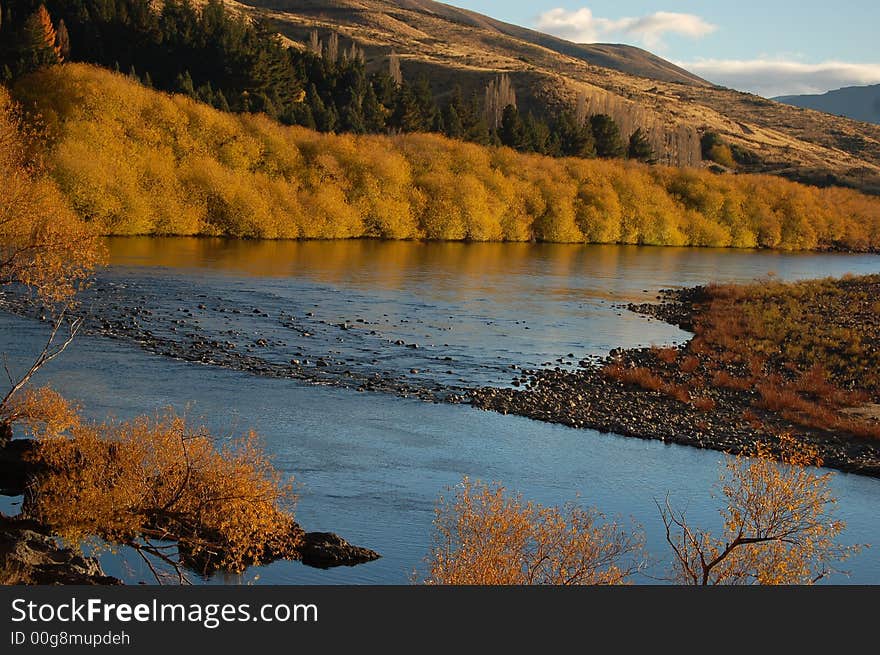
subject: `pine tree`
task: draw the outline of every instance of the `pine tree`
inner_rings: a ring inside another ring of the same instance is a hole
[[[176,91],[191,97],[195,98],[196,94],[193,81],[191,76],[189,70],[186,70],[178,75],[175,82]]]
[[[420,116],[419,125],[416,131],[432,131],[435,126],[437,118],[437,109],[431,89],[430,84],[426,76],[420,76],[416,83],[412,89],[413,98],[418,110]]]
[[[367,86],[362,104],[362,111],[365,130],[370,133],[380,133],[385,131],[386,127],[386,110],[379,100],[372,84],[367,84]]]
[[[419,132],[422,128],[422,114],[421,109],[409,85],[404,84],[397,95],[393,111],[390,120],[391,127],[401,132]]]
[[[648,139],[647,133],[639,127],[630,137],[627,152],[628,158],[650,163],[656,162],[653,149]]]
[[[341,126],[344,131],[356,134],[365,134],[367,130],[361,104],[358,99],[353,97],[349,103],[344,108],[341,115]]]
[[[623,141],[620,134],[619,128],[614,120],[608,114],[598,114],[590,117],[590,124],[595,142],[596,151],[599,157],[606,158],[621,158],[625,156],[626,152],[626,146]]]
[[[551,132],[549,126],[543,121],[536,118],[532,112],[529,112],[523,124],[525,145],[528,150],[541,154],[549,154],[551,147]]]
[[[465,135],[465,130],[460,116],[458,106],[450,102],[446,107],[443,113],[443,121],[444,133],[447,137],[455,139],[462,139]]]
[[[518,111],[513,105],[507,105],[504,110],[500,127],[498,133],[499,139],[503,145],[519,150],[525,150],[525,133],[523,124]]]
[[[564,112],[560,118],[555,130],[558,141],[558,155],[586,158],[596,157],[597,147],[593,132],[589,125],[581,123],[571,112]]]
[[[230,107],[225,95],[222,90],[218,90],[215,96],[214,101],[214,105],[218,110],[228,112],[230,111]]]

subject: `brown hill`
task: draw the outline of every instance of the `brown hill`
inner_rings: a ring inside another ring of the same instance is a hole
[[[227,3],[268,19],[289,40],[302,45],[314,28],[323,38],[332,30],[365,48],[369,67],[384,67],[392,49],[400,55],[405,78],[427,74],[436,92],[443,93],[458,83],[467,91],[481,92],[489,81],[503,71],[512,78],[521,108],[554,111],[565,107],[612,114],[627,134],[639,126],[647,128],[662,162],[677,165],[700,165],[699,137],[710,130],[752,155],[741,168],[753,172],[767,172],[818,184],[841,184],[880,194],[880,127],[795,107],[713,85],[642,49],[621,45],[583,45],[570,42],[430,0],[244,0]]]

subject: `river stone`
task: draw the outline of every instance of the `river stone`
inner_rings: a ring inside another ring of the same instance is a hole
[[[104,573],[97,559],[80,555],[68,548],[59,547],[54,538],[45,533],[43,528],[34,522],[10,518],[0,514],[0,570],[5,575],[14,578],[9,582],[21,582],[42,585],[120,585],[121,581]]]
[[[332,533],[312,532],[303,534],[303,542],[299,549],[304,564],[312,567],[324,569],[342,566],[354,566],[379,559],[381,555],[370,549],[354,546],[341,537]]]

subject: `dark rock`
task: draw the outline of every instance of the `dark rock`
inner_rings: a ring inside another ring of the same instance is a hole
[[[55,540],[44,527],[35,522],[0,515],[0,570],[7,579],[1,582],[43,585],[120,585],[121,581],[105,574],[96,558],[85,557],[68,548],[59,547]]]
[[[339,536],[332,533],[313,532],[303,534],[303,542],[299,550],[304,564],[312,567],[325,569],[341,566],[354,566],[379,559],[381,555],[370,549],[354,546]]]

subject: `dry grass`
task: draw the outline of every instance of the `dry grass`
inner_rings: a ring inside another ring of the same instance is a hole
[[[690,355],[681,359],[679,366],[679,370],[686,375],[694,374],[700,367],[700,360],[696,357]]]
[[[655,357],[659,360],[667,364],[672,364],[678,359],[679,353],[676,348],[666,347],[662,348],[654,346],[651,350]]]
[[[627,367],[615,364],[605,366],[604,374],[608,377],[627,385],[633,386],[650,391],[661,391],[666,385],[664,379],[647,368],[643,367]]]
[[[692,401],[693,406],[697,409],[703,412],[709,412],[714,411],[717,407],[717,403],[714,399],[706,397],[700,397]]]
[[[869,438],[880,438],[880,426],[843,410],[862,406],[876,399],[880,393],[880,326],[874,314],[875,298],[880,291],[880,276],[847,276],[840,280],[825,280],[787,284],[769,281],[753,285],[709,286],[695,316],[697,349],[703,359],[722,363],[708,380],[715,388],[756,393],[755,405],[803,427]]]

